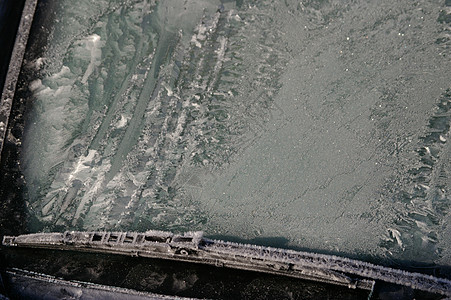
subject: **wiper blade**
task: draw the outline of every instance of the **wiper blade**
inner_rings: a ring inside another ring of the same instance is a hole
[[[292,277],[345,286],[354,289],[373,290],[375,283],[379,281],[409,287],[413,289],[444,295],[451,296],[451,281],[447,279],[385,267],[357,260],[330,255],[221,241],[204,238],[202,232],[188,232],[184,234],[175,234],[170,232],[156,231],[148,231],[143,233],[133,232],[89,232],[67,231],[63,233],[39,233],[14,236],[4,236],[3,241],[4,246],[95,252],[118,254],[198,263],[237,269],[261,272]]]

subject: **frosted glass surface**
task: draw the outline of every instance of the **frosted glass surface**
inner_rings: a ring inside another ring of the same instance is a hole
[[[206,235],[237,237],[250,240],[275,238],[286,241],[285,247],[298,247],[356,255],[361,254],[451,265],[450,199],[449,195],[451,154],[450,138],[451,74],[450,51],[450,9],[444,1],[336,1],[330,0],[290,1],[143,1],[61,1],[57,3],[54,25],[42,58],[32,62],[37,74],[29,86],[33,93],[32,106],[23,143],[22,163],[27,183],[27,205],[33,231],[92,230],[204,230]]]

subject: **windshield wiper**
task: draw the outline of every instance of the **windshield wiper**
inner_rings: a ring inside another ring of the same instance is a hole
[[[204,238],[202,232],[188,232],[184,234],[175,234],[170,232],[156,231],[148,231],[143,233],[131,232],[91,232],[67,231],[63,233],[39,233],[14,236],[4,236],[3,241],[4,246],[15,247],[38,248],[107,253],[190,262],[244,270],[261,272],[292,277],[345,286],[355,289],[373,290],[376,282],[384,282],[409,287],[413,289],[444,295],[451,296],[451,280],[428,275],[400,270],[351,259],[330,255],[229,242]]]

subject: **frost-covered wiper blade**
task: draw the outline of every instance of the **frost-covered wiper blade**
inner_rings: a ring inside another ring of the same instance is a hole
[[[203,237],[202,232],[188,232],[182,235],[159,231],[148,231],[143,233],[131,232],[89,232],[67,231],[63,233],[41,233],[13,236],[4,236],[3,245],[13,247],[25,247],[110,253],[191,262],[245,270],[262,272],[340,285],[355,289],[373,290],[375,283],[379,281],[408,287],[418,290],[451,296],[451,280],[380,266],[361,261],[329,255],[244,244],[213,240]]]
[[[85,282],[72,280],[68,280],[34,272],[14,268],[10,270],[5,271],[5,278],[7,279],[13,294],[24,298],[39,299],[59,299],[66,298],[70,295],[83,295],[83,299],[127,299],[138,300],[153,299],[158,300],[193,299],[177,296],[177,297],[147,292],[138,291],[131,289],[102,285],[89,282]],[[3,298],[0,292],[0,300],[8,300],[8,298]]]

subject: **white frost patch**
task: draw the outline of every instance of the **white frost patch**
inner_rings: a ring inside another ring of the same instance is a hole
[[[75,227],[75,225],[83,212],[88,208],[88,204],[92,202],[92,206],[98,205],[102,203],[109,205],[111,200],[112,199],[102,199],[102,196],[98,194],[100,194],[105,182],[105,175],[111,167],[111,164],[109,160],[103,160],[100,167],[91,168],[90,170],[91,174],[90,178],[85,186],[89,187],[86,192],[82,197],[72,221],[72,223]],[[98,215],[95,217],[98,222]]]
[[[91,167],[85,164],[92,162],[97,152],[98,151],[93,150],[89,150],[88,154],[89,155],[85,156],[84,155],[80,157],[74,168],[74,171],[69,174],[68,180],[69,182],[79,173],[86,169],[90,168]]]
[[[51,76],[51,77],[49,78],[53,80],[58,79],[66,75],[71,72],[69,67],[65,66],[62,66],[62,67],[61,71]]]
[[[162,83],[164,84],[162,84],[165,89],[166,89],[167,93],[167,94],[169,97],[173,96],[174,93],[173,92],[172,88],[169,86],[164,82]]]
[[[41,69],[44,63],[44,58],[40,57],[42,58],[38,58],[35,63],[35,67],[37,70]]]
[[[194,45],[195,44],[196,47],[201,48],[202,46],[203,45],[199,42],[197,37],[199,36],[196,34],[195,33],[192,37],[191,41]]]
[[[100,36],[96,34],[93,34],[87,38],[85,42],[86,46],[87,49],[90,50],[91,56],[90,62],[85,72],[81,81],[84,85],[86,83],[89,77],[92,73],[95,67],[100,65],[101,57],[101,49]]]
[[[215,84],[218,78],[219,71],[221,70],[224,59],[225,54],[228,40],[224,37],[220,37],[220,45],[219,49],[215,50],[215,52],[217,55],[217,61],[213,71],[213,76],[208,88],[208,91],[212,91]]]
[[[127,124],[128,120],[124,115],[121,115],[121,119],[117,122],[116,127],[117,129],[118,127],[118,129],[123,127]]]
[[[47,96],[52,97],[54,93],[54,90],[49,87],[45,87],[45,88],[40,90],[36,92],[35,96]]]
[[[171,135],[171,138],[172,142],[175,142],[179,140],[184,129],[184,126],[186,122],[186,112],[184,109],[181,114],[177,121],[177,126],[175,130]]]
[[[399,231],[395,229],[389,228],[388,231],[390,232],[391,236],[393,236],[396,240],[398,245],[404,250],[404,248],[401,238],[401,233]]]
[[[212,32],[216,29],[219,19],[220,13],[216,13],[214,17],[214,18],[210,24],[207,24],[203,22],[197,25],[194,32],[198,32],[193,35],[191,39],[191,43],[195,44],[196,47],[201,48],[202,48],[202,46],[201,42],[206,40],[208,34]]]
[[[419,184],[419,186],[423,188],[423,189],[427,191],[430,190],[430,187],[424,184]]]
[[[29,89],[33,92],[34,92],[42,87],[42,81],[39,79],[37,79],[33,81],[29,84]]]
[[[415,222],[418,228],[419,228],[424,232],[430,232],[430,231],[427,224],[426,223],[421,221],[415,220]]]

